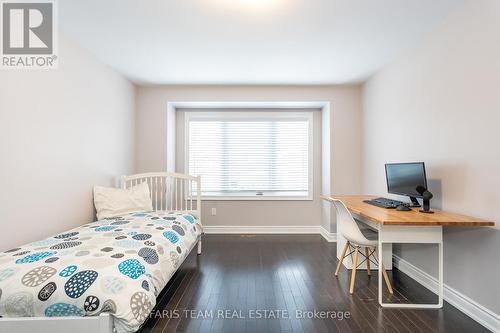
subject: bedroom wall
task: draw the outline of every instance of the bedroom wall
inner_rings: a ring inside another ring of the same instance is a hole
[[[500,30],[500,2],[491,0],[469,1],[449,17],[445,22],[417,47],[370,79],[363,89],[363,122],[364,126],[363,155],[363,192],[385,195],[384,163],[399,161],[425,161],[431,190],[436,195],[431,204],[438,208],[493,220],[497,223],[497,228],[444,228],[444,269],[445,283],[496,313],[500,315],[500,293],[498,257],[500,250],[500,155],[497,145],[500,140],[498,125],[500,121],[500,40],[497,35]],[[437,271],[436,248],[427,246],[415,246],[405,245],[395,247],[396,254],[435,276]]]
[[[333,193],[338,194],[360,193],[361,185],[360,177],[361,140],[359,135],[361,122],[361,111],[360,88],[356,86],[157,86],[155,87],[138,87],[136,106],[136,160],[137,172],[166,170],[167,160],[167,102],[176,101],[330,101],[332,107],[331,128],[333,137],[331,150],[332,154],[331,185]],[[318,192],[310,205],[306,203],[298,204],[292,201],[204,201],[202,213],[205,226],[260,226],[264,225],[281,226],[318,226],[321,222],[321,206]],[[211,216],[210,207],[217,207],[217,216]],[[324,225],[325,228],[335,231],[335,225]],[[314,158],[320,160],[320,154]],[[243,217],[235,219],[236,215]]]
[[[93,220],[94,212],[92,197],[92,187],[96,184],[109,186],[114,185],[114,177],[134,171],[134,86],[106,66],[96,60],[93,55],[82,49],[60,34],[59,41],[59,68],[54,70],[0,70],[0,121],[1,127],[0,154],[1,158],[0,169],[0,246],[1,251],[69,229]]]

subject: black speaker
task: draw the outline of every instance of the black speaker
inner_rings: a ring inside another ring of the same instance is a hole
[[[425,213],[434,213],[434,212],[430,210],[430,201],[433,197],[433,194],[424,187],[420,185],[416,187],[416,191],[423,197],[423,209],[420,210],[420,212]]]

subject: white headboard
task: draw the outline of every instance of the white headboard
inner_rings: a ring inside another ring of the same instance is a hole
[[[121,181],[121,187],[124,189],[146,182],[149,186],[152,200],[153,208],[156,211],[161,210],[188,213],[194,214],[201,223],[201,179],[199,175],[198,177],[183,174],[167,172],[155,172],[153,173],[145,173],[126,176],[122,176]]]

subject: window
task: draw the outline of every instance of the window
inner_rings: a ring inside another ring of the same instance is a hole
[[[202,195],[214,199],[269,199],[312,200],[312,112],[281,111],[277,112],[231,111],[220,111],[218,112],[186,112],[185,123],[186,145],[186,168],[190,174],[202,176]]]

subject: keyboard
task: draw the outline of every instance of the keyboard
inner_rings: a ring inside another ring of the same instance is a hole
[[[401,205],[410,206],[408,205],[410,204],[399,201],[380,197],[382,198],[377,198],[369,200],[364,200],[364,202],[379,207],[391,209]]]

